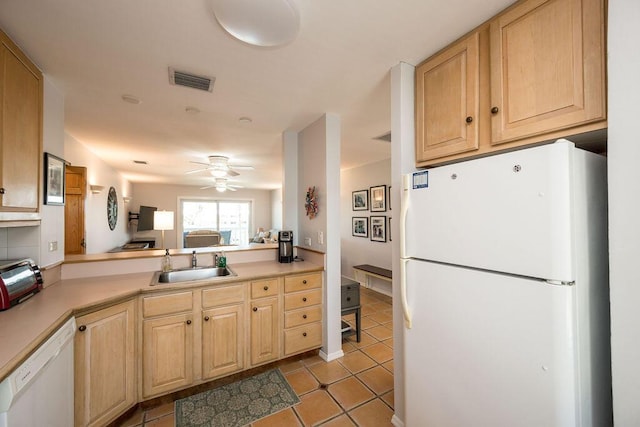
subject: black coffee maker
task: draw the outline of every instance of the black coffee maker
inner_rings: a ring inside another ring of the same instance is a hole
[[[293,262],[293,231],[279,231],[278,236],[278,244],[279,248],[278,253],[278,261],[281,263],[289,263]]]

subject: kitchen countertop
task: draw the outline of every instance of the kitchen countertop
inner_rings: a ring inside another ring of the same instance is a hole
[[[72,316],[84,313],[128,299],[141,294],[180,289],[189,289],[268,277],[317,271],[323,271],[322,266],[308,262],[280,263],[272,261],[231,264],[229,266],[236,275],[206,280],[150,286],[153,272],[62,280],[46,288],[26,301],[0,313],[0,356],[0,382],[8,375],[60,326]]]

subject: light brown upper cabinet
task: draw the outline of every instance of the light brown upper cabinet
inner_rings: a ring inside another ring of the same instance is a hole
[[[602,0],[530,0],[519,4],[492,21],[490,42],[491,68],[492,144],[500,144],[530,136],[604,120],[606,116],[604,56],[604,9]]]
[[[480,37],[479,32],[475,32],[418,66],[416,70],[416,132],[417,136],[416,153],[419,162],[477,150],[479,142],[478,130],[479,96]]]
[[[39,204],[39,194],[42,125],[42,99],[43,88],[42,73],[37,68],[1,30],[0,33],[0,211],[37,212]]]
[[[605,23],[604,0],[522,0],[416,67],[416,166],[428,166],[534,143],[606,128]]]

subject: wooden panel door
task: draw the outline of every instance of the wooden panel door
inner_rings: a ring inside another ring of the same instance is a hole
[[[202,373],[203,379],[209,379],[238,371],[244,367],[244,327],[245,323],[243,305],[234,305],[232,306],[214,308],[202,312],[203,317],[202,332]]]
[[[172,391],[191,384],[193,380],[193,335],[192,314],[188,313],[147,320],[143,321],[143,396],[148,397]]]
[[[76,318],[79,330],[75,338],[75,424],[83,426],[101,426],[107,424],[120,414],[135,404],[137,396],[134,356],[135,352],[135,306],[133,300]]]
[[[567,128],[605,119],[604,24],[604,8],[602,0],[532,0],[522,3],[492,21],[490,32],[491,64],[492,144],[499,144],[525,137]]]
[[[477,150],[479,141],[478,131],[479,97],[480,35],[476,32],[417,67],[416,72],[416,161],[420,162],[456,154]]]
[[[279,321],[279,307],[278,298],[266,298],[252,301],[251,305],[250,338],[251,346],[250,350],[251,356],[251,365],[256,365],[277,359],[279,355],[280,342],[279,338],[280,334]]]
[[[85,167],[67,166],[65,169],[65,180],[66,184],[65,193],[65,254],[84,254],[86,246],[85,241],[85,220],[84,207],[86,195],[86,181],[87,171]]]
[[[38,211],[41,156],[42,108],[42,74],[20,51],[4,33],[0,32],[0,198],[0,210],[33,212]]]

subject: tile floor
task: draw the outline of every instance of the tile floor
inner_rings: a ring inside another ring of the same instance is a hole
[[[377,427],[393,426],[390,421],[393,414],[393,358],[392,309],[391,298],[362,287],[361,292],[362,316],[362,331],[361,342],[357,344],[355,334],[343,341],[344,358],[326,363],[318,355],[279,366],[288,381],[302,401],[293,407],[254,422],[250,427],[305,427],[309,426],[340,427],[344,426]],[[169,403],[146,411],[139,410],[121,427],[174,427],[174,403]],[[353,324],[354,315],[348,315],[343,319]]]

